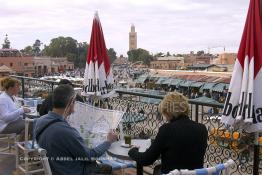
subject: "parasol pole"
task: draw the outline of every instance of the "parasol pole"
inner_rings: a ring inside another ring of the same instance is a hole
[[[259,148],[260,150],[259,141],[259,132],[255,132],[254,148],[254,157],[253,164],[254,162],[253,169],[253,175],[259,175],[259,162],[260,164],[259,160],[260,162],[259,157]],[[262,0],[259,0],[259,4],[260,18],[262,22]]]
[[[260,148],[259,143],[259,132],[255,132],[254,135],[255,133],[254,148],[254,157],[253,164],[254,162],[253,169],[253,175],[259,175],[259,146]]]

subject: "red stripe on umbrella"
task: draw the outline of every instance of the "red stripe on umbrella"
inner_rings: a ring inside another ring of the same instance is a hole
[[[102,96],[109,93],[109,92],[111,88],[110,84],[114,83],[113,82],[112,75],[110,71],[110,64],[106,46],[105,42],[102,28],[99,17],[97,12],[96,11],[93,21],[92,31],[91,33],[90,44],[88,50],[85,73],[84,78],[84,85],[82,95],[93,95]]]
[[[237,58],[244,69],[244,61],[246,56],[248,55],[249,61],[254,57],[255,58],[254,77],[255,78],[260,69],[262,65],[262,28],[260,12],[259,6],[259,1],[257,0],[251,0],[244,30]]]
[[[98,14],[97,12],[93,20],[93,25],[91,34],[90,45],[88,49],[87,62],[87,64],[90,64],[91,59],[93,62],[98,61],[98,67],[100,67],[102,63],[104,63],[106,75],[108,76],[110,71],[110,64],[105,42],[102,28]]]

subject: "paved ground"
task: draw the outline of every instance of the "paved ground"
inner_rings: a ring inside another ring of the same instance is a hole
[[[8,154],[0,153],[0,169],[1,175],[10,175],[14,172],[12,171],[15,171],[15,155],[13,154]]]

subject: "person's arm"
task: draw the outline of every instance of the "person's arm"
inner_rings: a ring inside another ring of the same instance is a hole
[[[4,122],[8,123],[17,119],[22,116],[20,115],[24,113],[24,109],[22,108],[18,108],[17,110],[13,111],[12,112],[8,111],[8,106],[7,102],[5,102],[1,100],[0,105],[0,120],[4,121]]]
[[[155,139],[152,144],[144,153],[140,153],[137,147],[130,149],[128,153],[130,157],[134,160],[139,164],[143,166],[151,165],[155,161],[159,158],[160,155],[163,150],[165,142],[166,136],[165,137],[166,133],[164,126],[160,127],[159,131]]]
[[[87,158],[90,160],[93,158],[99,157],[105,153],[109,148],[111,146],[111,142],[107,141],[104,142],[96,147],[92,149],[88,148],[87,145],[77,131],[73,131],[73,132],[64,133],[66,134],[66,138],[63,140],[67,143],[63,143],[68,147],[69,152],[70,151],[74,158],[79,158],[79,157],[83,158]]]

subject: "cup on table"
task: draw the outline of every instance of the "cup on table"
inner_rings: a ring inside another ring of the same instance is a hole
[[[125,144],[130,145],[131,145],[131,136],[129,135],[125,135],[124,138]]]

